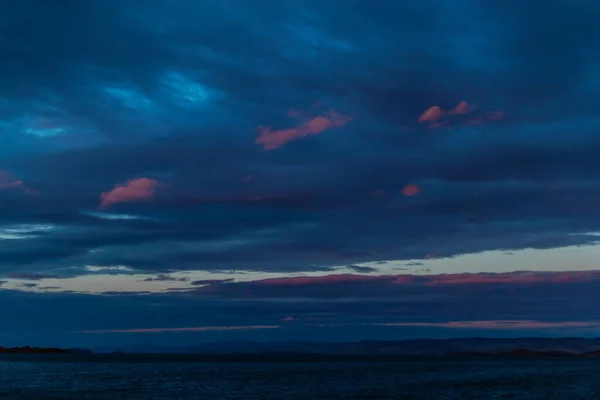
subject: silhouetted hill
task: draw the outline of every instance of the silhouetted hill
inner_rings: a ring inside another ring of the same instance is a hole
[[[30,346],[8,348],[0,346],[0,354],[74,354],[91,353],[91,350],[79,349],[70,349],[50,348],[28,347]]]
[[[182,354],[259,354],[282,353],[361,356],[422,355],[445,355],[472,354],[501,355],[507,352],[516,355],[528,356],[540,353],[573,354],[580,354],[589,353],[592,358],[596,352],[600,353],[600,338],[522,338],[506,339],[484,338],[467,338],[463,339],[445,339],[439,340],[429,339],[391,341],[367,341],[332,343],[328,342],[301,342],[297,341],[264,343],[258,342],[216,342],[200,344],[193,346],[170,347],[148,344],[119,348],[99,348],[94,350],[98,352],[112,352],[118,350],[128,354],[144,354],[159,353]]]

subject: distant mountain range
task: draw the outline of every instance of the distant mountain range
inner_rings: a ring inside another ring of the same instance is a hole
[[[447,339],[438,340],[428,339],[388,341],[328,342],[304,342],[300,341],[278,342],[219,342],[205,343],[192,346],[159,346],[148,344],[118,348],[106,347],[92,349],[98,353],[111,353],[117,351],[129,354],[182,354],[229,355],[236,354],[241,355],[285,353],[342,356],[429,356],[452,355],[519,355],[523,356],[536,355],[592,355],[600,354],[600,338],[574,338],[517,338],[511,339],[481,338]]]

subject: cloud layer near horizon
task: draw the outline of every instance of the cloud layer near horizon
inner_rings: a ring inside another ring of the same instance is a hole
[[[119,276],[204,271],[198,282],[229,270],[234,278],[247,274],[325,274],[350,265],[365,275],[395,274],[384,261],[416,263],[423,259],[456,257],[494,250],[548,249],[597,244],[600,228],[600,162],[597,156],[600,89],[600,27],[597,23],[600,6],[589,2],[546,2],[541,14],[538,5],[514,1],[382,1],[372,8],[365,1],[267,0],[249,6],[246,1],[150,1],[144,8],[133,2],[68,1],[52,7],[41,0],[2,5],[6,41],[1,44],[0,139],[0,280],[38,281],[43,288],[52,277],[71,278],[103,273],[107,292],[125,292]],[[140,279],[150,293],[173,281]],[[71,279],[60,279],[61,290],[70,290]],[[595,260],[576,261],[591,270]],[[530,268],[508,265],[498,272]],[[243,326],[272,325],[248,320]],[[563,270],[575,269],[569,260]],[[494,320],[516,319],[509,315]]]

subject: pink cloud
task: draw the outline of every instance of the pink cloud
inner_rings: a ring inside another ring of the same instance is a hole
[[[443,110],[438,106],[433,106],[429,108],[419,116],[418,121],[419,123],[428,121],[431,122],[439,120],[444,114]]]
[[[80,333],[149,333],[172,332],[192,332],[215,331],[227,331],[250,330],[273,329],[277,329],[281,327],[276,325],[272,326],[250,325],[252,326],[216,326],[194,327],[172,328],[150,328],[128,329],[104,330],[92,330],[80,331]]]
[[[297,321],[297,319],[290,316],[288,316],[282,319],[281,320],[281,321],[288,322],[293,322]]]
[[[100,208],[105,208],[118,203],[122,203],[133,202],[152,198],[155,194],[157,188],[165,185],[153,179],[145,178],[138,178],[127,181],[125,184],[118,185],[109,192],[102,193],[100,197],[101,201]]]
[[[600,321],[572,321],[550,322],[531,320],[489,320],[487,321],[460,321],[438,322],[412,322],[386,323],[373,324],[379,326],[410,326],[451,328],[474,329],[528,329],[551,328],[591,327],[600,326]]]
[[[425,283],[428,285],[458,285],[481,284],[524,284],[547,283],[562,283],[587,282],[600,279],[600,271],[573,271],[551,272],[538,272],[516,271],[517,272],[499,273],[480,273],[468,274],[470,273],[427,276]]]
[[[24,185],[22,181],[15,178],[12,173],[0,171],[0,189],[8,189],[24,187],[22,186]]]
[[[510,284],[524,284],[544,282],[548,280],[546,277],[526,274],[459,274],[455,275],[440,275],[427,282],[428,285],[457,285],[480,284],[495,284],[499,283]]]
[[[418,185],[410,184],[404,187],[402,191],[402,194],[406,196],[413,196],[418,194],[421,192],[421,188]]]
[[[37,191],[30,188],[25,185],[22,180],[16,178],[12,172],[6,171],[0,171],[0,190],[19,189],[28,194],[34,195],[39,193]]]
[[[461,101],[458,105],[448,112],[449,115],[461,115],[466,114],[471,111],[471,108],[466,101]]]
[[[553,282],[560,283],[579,282],[583,282],[593,280],[597,274],[594,273],[595,271],[586,272],[582,271],[575,271],[573,272],[564,272],[557,274],[551,276],[550,280]]]
[[[523,271],[502,273],[469,273],[453,274],[419,275],[404,274],[398,275],[368,275],[338,274],[319,276],[307,276],[271,278],[253,281],[250,283],[283,286],[293,286],[327,284],[337,284],[351,282],[369,282],[387,284],[411,284],[432,286],[445,285],[467,285],[490,284],[524,284],[547,283],[562,283],[585,282],[600,280],[600,271],[533,272]],[[436,253],[432,253],[424,257],[430,259],[437,257]]]
[[[463,115],[468,113],[473,109],[466,101],[461,101],[459,104],[450,110],[446,111],[442,110],[440,106],[432,106],[425,111],[418,117],[418,123],[429,122],[433,123],[439,121],[443,117],[447,115]]]
[[[471,113],[475,108],[464,101],[462,101],[453,108],[447,111],[438,106],[431,106],[418,117],[418,123],[428,123],[428,129],[434,129],[449,125],[450,120],[446,119],[441,119],[447,116],[465,115]],[[501,111],[493,111],[488,113],[472,118],[467,121],[467,124],[472,125],[481,125],[493,121],[498,121],[504,118],[504,113]]]
[[[318,116],[308,121],[297,127],[279,130],[272,130],[272,128],[267,126],[259,126],[258,130],[260,133],[256,141],[257,144],[263,145],[265,151],[272,150],[282,147],[288,142],[300,139],[312,135],[317,135],[328,129],[338,127],[344,126],[354,118],[347,115],[342,115],[334,111],[330,111],[326,116]]]
[[[600,327],[600,321],[562,321],[554,322],[531,320],[486,320],[484,321],[459,321],[437,322],[401,322],[356,324],[352,323],[311,324],[310,326],[330,327],[349,326],[375,326],[398,327],[425,327],[442,328],[465,329],[498,329],[502,330],[527,329],[542,329],[573,328]]]
[[[580,282],[595,282],[600,281],[600,271],[536,272],[517,271],[505,273],[494,273],[419,275],[415,274],[383,275],[368,275],[338,274],[319,276],[303,276],[260,279],[251,281],[212,285],[194,289],[195,293],[211,295],[238,296],[252,298],[265,296],[265,293],[276,287],[292,295],[295,290],[305,293],[310,293],[313,289],[318,292],[322,289],[337,287],[348,285],[349,290],[359,285],[364,289],[366,293],[376,294],[379,289],[394,291],[394,286],[400,294],[407,287],[413,288],[420,287],[425,290],[443,287],[478,285],[504,285],[509,288],[525,285],[571,285]]]

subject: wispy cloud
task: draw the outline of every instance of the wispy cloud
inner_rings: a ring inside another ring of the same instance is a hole
[[[0,227],[0,240],[15,240],[32,239],[38,237],[44,233],[48,233],[54,230],[55,226],[51,225],[35,224],[23,224],[19,225],[11,225],[3,227]]]
[[[38,192],[25,185],[23,181],[15,177],[13,173],[8,171],[0,171],[0,190],[15,189],[19,189],[28,194],[38,194]]]
[[[334,111],[331,111],[325,115],[316,117],[308,121],[297,127],[279,130],[274,130],[268,126],[259,126],[259,135],[255,142],[262,145],[265,151],[277,149],[283,146],[288,142],[300,139],[312,135],[317,135],[328,129],[338,127],[344,126],[353,119],[351,116],[340,114]]]
[[[77,333],[150,333],[173,332],[193,332],[216,331],[236,331],[253,330],[276,329],[281,327],[277,325],[250,325],[248,326],[214,326],[192,327],[168,328],[150,328],[128,329],[102,330],[92,330],[80,331]]]
[[[503,330],[538,329],[586,328],[600,327],[600,321],[550,321],[528,320],[476,320],[472,321],[456,321],[434,322],[406,321],[408,322],[354,323],[316,323],[307,325],[321,327],[348,327],[369,326],[392,327],[425,327],[438,328],[461,329]]]
[[[439,128],[450,124],[451,120],[444,117],[470,114],[476,109],[463,100],[460,103],[450,110],[443,110],[439,105],[432,106],[423,112],[418,118],[418,123],[428,123],[428,129],[434,129]],[[498,121],[504,119],[504,113],[501,111],[493,111],[491,112],[487,112],[472,117],[465,123],[469,125],[481,125],[493,121]]]
[[[22,181],[14,177],[14,175],[10,172],[0,171],[0,189],[22,188],[24,185]]]
[[[492,121],[498,121],[504,119],[504,113],[501,111],[494,111],[469,120],[467,123],[471,125],[482,125]]]
[[[106,213],[100,212],[87,212],[86,215],[92,216],[96,218],[111,220],[151,220],[151,218],[149,217],[127,214]]]
[[[490,290],[509,290],[513,288],[552,287],[556,289],[563,287],[600,282],[600,271],[552,272],[535,272],[522,271],[506,273],[438,274],[360,275],[356,274],[337,274],[317,276],[307,276],[272,278],[247,281],[229,282],[225,284],[216,283],[195,289],[194,294],[232,298],[252,297],[257,298],[305,298],[359,296],[369,298],[377,297],[402,298],[409,291],[429,296],[438,291],[453,291]]]
[[[501,329],[505,330],[520,329],[536,329],[559,328],[594,327],[600,327],[600,321],[567,321],[551,322],[532,320],[490,320],[488,321],[460,321],[438,322],[411,322],[383,323],[373,324],[378,326],[417,327],[457,328],[460,329]]]

